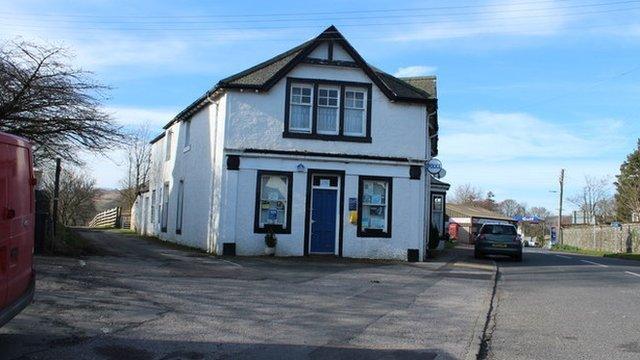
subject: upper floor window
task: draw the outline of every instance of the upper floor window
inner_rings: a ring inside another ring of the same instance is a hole
[[[173,135],[172,131],[168,131],[166,135],[165,142],[166,140],[165,147],[165,161],[169,161],[171,159],[172,139],[172,135]]]
[[[291,106],[290,113],[290,131],[311,133],[312,101],[312,87],[308,85],[302,85],[296,84],[291,86],[291,98],[290,102]]]
[[[345,91],[345,102],[344,125],[344,134],[352,136],[365,136],[366,118],[365,114],[366,112],[365,106],[366,102],[366,94],[365,90],[349,89]]]
[[[332,88],[320,87],[318,91],[317,124],[317,132],[321,134],[338,134],[339,108],[339,88]]]
[[[372,86],[368,83],[359,83],[343,81],[287,78],[287,90],[284,137],[342,141],[371,142],[371,98]]]
[[[186,148],[190,146],[191,125],[191,120],[186,120],[188,121],[184,121],[184,147]]]

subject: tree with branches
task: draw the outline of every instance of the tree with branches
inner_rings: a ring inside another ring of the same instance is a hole
[[[519,202],[513,199],[506,199],[502,201],[497,205],[499,211],[504,215],[509,217],[513,217],[517,215],[525,215],[526,211],[526,205]]]
[[[569,198],[567,200],[578,207],[587,222],[604,223],[611,215],[611,208],[609,204],[611,197],[609,193],[609,187],[610,185],[606,177],[600,178],[585,176],[585,184],[583,187],[581,192]]]
[[[125,177],[121,182],[120,196],[121,196],[122,207],[129,210],[133,205],[137,196],[148,181],[148,176],[151,165],[151,145],[149,141],[151,133],[147,124],[141,126],[129,134],[129,141],[126,147],[127,152],[126,157],[127,173]]]
[[[468,184],[463,184],[456,187],[453,192],[453,196],[450,202],[457,204],[471,205],[475,205],[482,200],[482,191],[480,188],[476,187],[471,184],[467,183]]]
[[[93,217],[96,213],[95,200],[99,193],[95,185],[97,181],[80,168],[66,167],[61,170],[60,178],[58,214],[58,222],[65,226],[79,226],[86,225]],[[44,180],[44,187],[49,198],[53,199],[54,187],[54,170],[48,171]]]
[[[616,189],[616,214],[619,220],[628,221],[632,221],[632,214],[638,214],[635,216],[640,216],[640,139],[638,139],[637,147],[632,153],[628,155],[626,161],[621,165],[619,174],[615,183]]]
[[[88,151],[101,153],[122,142],[125,138],[121,127],[114,124],[109,115],[100,107],[108,88],[92,79],[91,73],[71,67],[68,63],[71,58],[64,48],[53,46],[45,46],[27,42],[9,41],[0,45],[0,131],[24,137],[32,141],[34,145],[36,160],[60,158],[76,164],[80,164],[79,151]]]

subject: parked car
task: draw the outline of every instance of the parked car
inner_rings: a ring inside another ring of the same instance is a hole
[[[33,264],[35,205],[34,194],[35,179],[33,170],[31,145],[27,140],[0,132],[0,326],[2,326],[14,317],[32,301],[35,287],[35,273]]]
[[[486,255],[505,255],[513,257],[516,261],[522,261],[522,242],[520,237],[517,233],[515,226],[507,224],[484,224],[481,228],[475,242],[474,252],[475,258],[481,258]]]

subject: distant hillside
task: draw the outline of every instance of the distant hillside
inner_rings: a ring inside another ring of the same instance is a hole
[[[94,199],[95,206],[98,213],[115,207],[119,206],[120,200],[120,192],[116,189],[98,189],[98,195]]]

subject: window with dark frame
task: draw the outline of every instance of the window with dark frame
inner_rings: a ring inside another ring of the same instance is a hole
[[[169,182],[165,182],[163,187],[163,191],[162,195],[163,199],[162,204],[161,229],[162,233],[167,231],[168,219],[169,197]]]
[[[290,119],[289,130],[293,132],[311,133],[311,128],[313,105],[312,107],[313,97],[312,95],[313,87],[307,84],[292,84],[290,89],[291,93],[290,104]]]
[[[166,143],[165,144],[165,161],[169,161],[171,159],[172,139],[173,132],[168,130],[165,139]]]
[[[391,237],[392,223],[392,178],[388,177],[364,176],[360,176],[359,181],[358,196],[359,194],[358,209],[359,216],[357,233],[358,237]]]
[[[319,134],[328,134],[337,135],[339,131],[339,106],[340,102],[339,95],[339,88],[333,87],[320,86],[318,90],[317,109],[317,125],[316,129]]]
[[[257,174],[256,185],[256,196],[254,226],[254,233],[267,233],[270,227],[275,233],[291,233],[291,208],[293,172],[287,172],[258,170]]]
[[[181,234],[183,217],[184,190],[184,180],[180,180],[178,186],[177,202],[176,219],[176,234]]]
[[[190,147],[191,124],[191,120],[188,120],[184,121],[184,148]]]
[[[151,197],[150,219],[151,224],[155,223],[155,215],[156,197],[156,190],[152,190]]]
[[[371,107],[372,85],[368,83],[312,79],[287,78],[287,83],[284,128],[283,138],[303,138],[338,141],[371,142]]]
[[[351,136],[364,136],[366,128],[366,107],[365,109],[366,101],[366,92],[363,90],[353,89],[349,88],[345,92],[344,129],[344,134]]]

